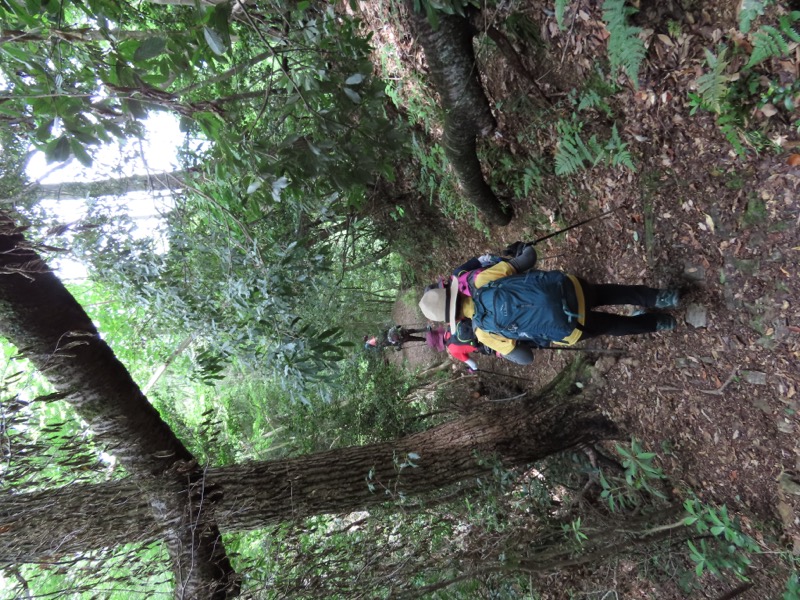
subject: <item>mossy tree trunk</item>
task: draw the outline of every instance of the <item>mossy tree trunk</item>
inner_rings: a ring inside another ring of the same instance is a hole
[[[472,43],[473,30],[468,20],[462,17],[440,15],[438,26],[435,30],[424,15],[414,11],[411,1],[406,3],[419,42],[424,50],[434,85],[440,96],[445,116],[443,140],[444,150],[460,182],[467,199],[477,207],[493,224],[507,225],[513,216],[513,210],[499,200],[485,180],[477,154],[477,137],[489,135],[497,126],[480,81]]]
[[[563,400],[560,387],[554,385],[538,397],[516,403],[487,403],[475,412],[429,430],[389,442],[334,450],[293,459],[203,469],[156,411],[99,334],[87,314],[24,238],[9,216],[0,211],[0,333],[19,348],[87,422],[97,444],[110,450],[132,475],[126,480],[95,485],[70,484],[53,490],[0,495],[0,563],[57,562],[62,558],[132,542],[166,540],[175,573],[176,598],[220,598],[238,593],[238,582],[220,539],[220,531],[250,530],[286,520],[320,514],[349,512],[390,502],[401,510],[403,497],[422,497],[438,489],[491,474],[496,460],[507,466],[528,464],[583,443],[591,443],[617,434],[612,423],[589,406]]]
[[[25,239],[10,217],[0,211],[0,333],[23,353],[87,422],[99,444],[108,448],[137,480],[139,495],[144,497],[150,515],[166,524],[163,535],[171,554],[177,590],[191,598],[222,598],[237,589],[235,574],[219,538],[218,526],[210,517],[209,500],[203,505],[196,503],[194,482],[203,475],[192,455],[147,400],[126,369],[101,337],[88,315]],[[38,543],[46,543],[51,539],[46,537]]]
[[[194,489],[193,498],[205,498],[207,509],[223,532],[251,530],[320,514],[346,513],[381,505],[402,508],[405,500],[419,501],[432,492],[461,482],[490,477],[498,461],[508,467],[529,464],[583,443],[589,443],[616,435],[614,425],[586,404],[562,403],[545,410],[535,408],[540,398],[512,404],[488,403],[485,409],[416,434],[385,443],[337,449],[293,459],[251,463],[207,469],[200,480],[186,473],[184,486],[175,485],[175,479],[165,476],[153,482],[163,493],[183,497],[187,489]],[[147,543],[163,538],[169,531],[169,522],[154,515],[139,483],[132,478],[95,485],[73,485],[43,492],[0,496],[0,562],[48,562],[64,555],[134,542]]]

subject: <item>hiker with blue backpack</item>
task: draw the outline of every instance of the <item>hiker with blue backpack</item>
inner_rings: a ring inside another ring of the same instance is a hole
[[[665,313],[644,313],[631,316],[620,315],[594,310],[598,306],[633,305],[651,309],[672,309],[679,305],[678,289],[658,289],[641,285],[595,284],[578,277],[558,271],[535,270],[537,256],[532,244],[519,242],[510,247],[517,256],[485,267],[473,259],[466,264],[474,269],[457,268],[447,285],[427,290],[418,305],[429,320],[449,323],[451,330],[456,330],[459,319],[470,318],[477,340],[516,364],[530,364],[533,360],[532,348],[544,348],[553,345],[571,346],[580,340],[606,335],[617,336],[632,335],[674,330],[677,324],[673,316]]]

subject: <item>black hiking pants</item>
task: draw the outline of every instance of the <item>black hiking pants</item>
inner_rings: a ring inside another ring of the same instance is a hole
[[[579,278],[583,289],[587,311],[585,323],[581,328],[583,332],[581,339],[588,339],[603,335],[618,336],[633,335],[656,332],[657,328],[657,315],[648,313],[635,316],[627,316],[592,310],[600,306],[631,305],[651,308],[655,306],[658,289],[640,285],[602,284],[593,284]],[[571,305],[572,299],[567,297]]]

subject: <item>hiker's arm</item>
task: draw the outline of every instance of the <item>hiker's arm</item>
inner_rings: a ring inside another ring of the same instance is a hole
[[[516,272],[513,266],[508,262],[504,261],[486,269],[475,276],[474,283],[475,287],[479,288],[487,284],[492,281],[515,274]]]
[[[473,257],[463,264],[453,270],[452,275],[457,277],[466,272],[467,272],[483,268],[487,268],[501,262],[503,259],[497,256],[490,254],[485,254],[478,257]]]
[[[504,337],[498,334],[487,332],[476,328],[475,333],[479,342],[504,356],[512,352],[517,345],[515,341]]]
[[[447,346],[447,351],[451,356],[457,360],[462,362],[466,362],[469,358],[469,352],[467,352],[465,346],[461,345],[451,344]]]
[[[457,267],[452,271],[452,275],[456,277],[466,272],[467,272],[482,268],[481,262],[478,257],[471,258],[463,264]]]
[[[520,344],[517,344],[515,348],[510,353],[503,355],[503,358],[520,365],[528,365],[533,362],[534,356],[531,348]]]
[[[475,333],[480,343],[489,348],[495,351],[501,356],[506,359],[517,364],[524,365],[532,363],[534,358],[532,347],[540,347],[538,343],[529,341],[512,340],[498,334],[490,333],[484,331],[480,329],[476,329]]]

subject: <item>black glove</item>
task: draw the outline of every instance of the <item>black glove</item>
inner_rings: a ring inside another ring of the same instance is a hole
[[[527,271],[535,266],[537,259],[537,254],[532,244],[525,244],[516,256],[509,261],[509,263],[519,274]]]
[[[524,251],[525,247],[529,246],[533,246],[533,242],[527,242],[517,241],[507,246],[504,250],[504,255],[514,257],[520,256]]]

